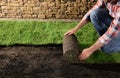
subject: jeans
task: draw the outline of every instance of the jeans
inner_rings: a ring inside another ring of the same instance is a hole
[[[94,26],[94,27],[99,35],[100,36],[102,36],[108,29],[108,28],[110,25],[113,19],[109,14],[109,11],[106,9],[99,8],[95,10],[94,10],[91,12],[89,17],[88,18],[92,23]],[[107,53],[111,53],[120,51],[120,32],[117,37],[113,38],[108,44],[106,44],[102,47],[101,48],[102,51]]]

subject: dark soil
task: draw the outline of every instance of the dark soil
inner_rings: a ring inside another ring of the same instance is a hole
[[[56,46],[58,45],[52,46],[25,46],[21,45],[23,46],[16,46],[0,47],[0,78],[120,78],[120,64],[83,64],[85,63],[77,64],[71,64],[65,61],[63,57],[62,45]]]

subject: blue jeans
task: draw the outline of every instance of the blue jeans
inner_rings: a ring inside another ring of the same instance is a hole
[[[88,18],[93,24],[96,30],[100,37],[101,36],[108,30],[108,28],[110,25],[113,19],[109,14],[109,11],[107,9],[103,9],[99,8],[95,10],[94,10],[91,12],[89,17]],[[120,51],[120,32],[117,37],[113,38],[108,44],[105,44],[102,48],[101,46],[101,50],[107,53],[111,53]]]

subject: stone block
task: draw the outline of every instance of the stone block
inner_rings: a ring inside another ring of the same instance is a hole
[[[56,4],[61,4],[61,0],[56,0],[56,2],[55,0]]]
[[[16,7],[4,6],[1,7],[2,13],[15,13],[17,11]]]
[[[1,0],[0,2],[0,6],[4,6],[7,5],[7,0]]]
[[[33,14],[32,17],[33,19],[38,18],[37,14]]]
[[[14,18],[22,19],[22,16],[17,16]]]
[[[56,15],[57,20],[58,19],[62,19],[62,15]]]
[[[35,0],[31,1],[28,1],[24,3],[24,6],[30,6],[34,7],[39,6],[39,1],[33,1]]]
[[[56,3],[54,2],[52,2],[47,6],[51,7],[55,7],[56,5]]]
[[[30,14],[24,14],[23,17],[25,19],[29,19],[33,16]]]
[[[16,16],[16,14],[7,14],[7,18],[15,18]]]
[[[39,14],[38,17],[40,19],[45,19],[46,17],[46,15],[44,14]]]
[[[0,18],[5,18],[6,16],[6,14],[4,14],[0,13]]]
[[[33,11],[32,7],[21,7],[21,11],[24,13],[28,13],[32,14],[33,12]]]
[[[19,1],[12,0],[14,1],[9,0],[8,2],[8,6],[23,6],[23,4],[22,0],[21,1],[17,0]]]
[[[34,7],[32,8],[33,12],[34,13],[38,13],[42,10],[41,9],[40,7]]]

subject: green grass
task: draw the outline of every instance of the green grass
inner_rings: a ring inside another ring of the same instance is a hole
[[[46,22],[30,21],[0,21],[0,44],[3,45],[19,44],[31,44],[35,45],[42,44],[60,44],[62,42],[63,34],[70,26],[69,27],[69,23],[52,22]],[[72,27],[73,26],[77,23],[71,23]]]
[[[5,45],[7,46],[16,44],[37,45],[54,44],[62,44],[63,37],[64,33],[74,27],[79,23],[77,22],[56,22],[48,22],[32,21],[28,20],[30,21],[25,20],[13,21],[1,20],[0,23],[0,45]],[[78,37],[79,44],[81,48],[82,49],[86,48],[90,46],[96,41],[98,37],[96,32],[91,23],[89,23],[76,33],[77,39]],[[103,63],[109,62],[116,63],[120,63],[120,53],[107,54],[103,52],[97,51],[96,51],[91,57],[86,60],[87,63]]]

